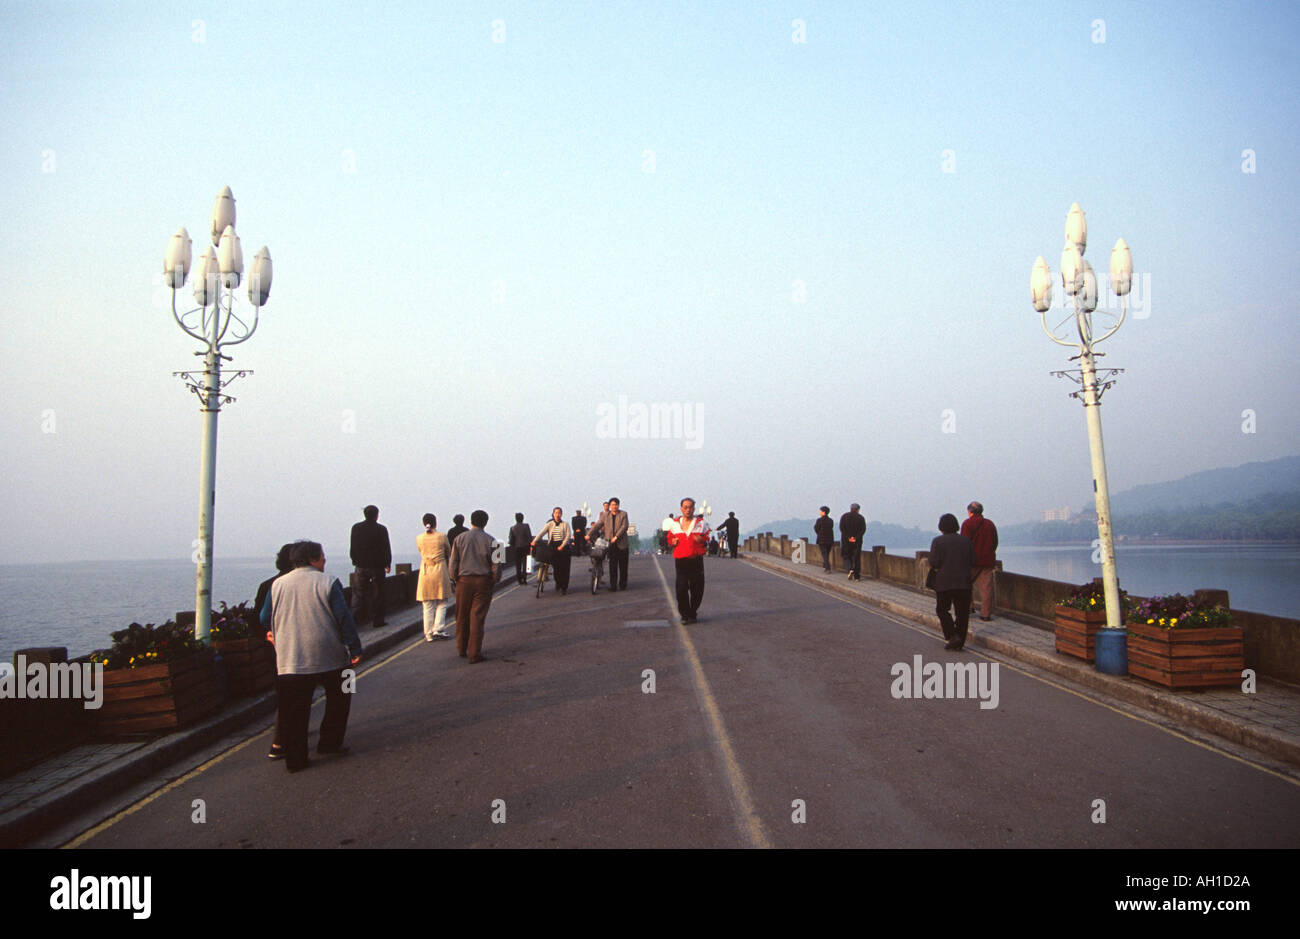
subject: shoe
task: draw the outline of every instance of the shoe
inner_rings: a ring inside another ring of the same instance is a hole
[[[277,744],[272,744],[268,753],[267,754],[267,758],[273,760],[281,760],[285,758],[286,754],[284,748]]]
[[[467,657],[467,652],[462,651],[458,653],[459,657]]]
[[[345,755],[349,753],[351,749],[350,746],[344,745],[333,747],[319,745],[316,749],[317,754],[324,754]]]
[[[992,621],[993,617],[989,616],[980,616],[979,619],[983,621]]]
[[[426,642],[433,642],[434,640],[432,636],[426,636],[425,639]]]
[[[567,588],[566,588],[561,587],[560,590],[561,595],[567,595]]]
[[[486,657],[482,655],[478,655],[473,657],[468,658],[468,664],[476,664],[485,661]]]
[[[299,764],[295,764],[286,762],[286,770],[290,773],[296,773],[306,769],[311,765],[311,760],[309,759],[304,762]]]
[[[946,642],[944,648],[947,650],[960,650],[960,645],[957,639],[953,638]]]
[[[682,616],[682,624],[692,624],[696,622],[696,618],[693,616]]]
[[[436,632],[431,637],[430,641],[446,640],[450,640],[454,638],[454,636],[441,634]]]

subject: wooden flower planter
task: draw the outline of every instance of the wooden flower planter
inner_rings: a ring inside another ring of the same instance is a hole
[[[1243,630],[1236,627],[1189,629],[1170,629],[1146,624],[1128,623],[1128,665],[1130,674],[1171,689],[1232,686],[1241,684],[1244,661]]]
[[[106,670],[103,675],[104,698],[102,707],[94,711],[96,731],[99,735],[109,736],[172,730],[186,725],[213,712],[222,704],[222,698],[210,653],[200,653],[194,656],[166,663],[135,668]]]
[[[1106,625],[1106,610],[1082,610],[1057,605],[1055,609],[1055,648],[1057,652],[1079,658],[1089,662],[1095,662],[1095,637],[1098,630]]]
[[[277,671],[274,646],[261,636],[242,639],[215,640],[210,646],[221,654],[226,669],[229,692],[232,697],[242,697],[266,691],[274,687]]]

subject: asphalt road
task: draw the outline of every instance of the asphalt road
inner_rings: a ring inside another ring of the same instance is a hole
[[[498,593],[488,619],[484,662],[470,666],[449,643],[416,641],[383,660],[363,663],[348,729],[349,756],[316,758],[310,770],[293,775],[265,757],[270,734],[262,731],[77,838],[82,847],[982,847],[1294,847],[1300,844],[1300,786],[1298,782],[1003,663],[998,668],[998,706],[984,709],[977,698],[895,698],[898,663],[994,662],[977,652],[944,652],[939,636],[742,562],[710,558],[700,623],[684,628],[673,620],[671,559],[633,559],[629,591],[595,596],[580,590],[579,561],[571,594],[535,597],[531,586]],[[313,746],[323,704],[313,709]],[[630,627],[628,622],[657,620],[668,625]]]

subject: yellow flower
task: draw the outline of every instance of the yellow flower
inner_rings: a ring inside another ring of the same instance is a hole
[[[1154,619],[1150,618],[1148,618],[1147,623],[1149,625],[1154,624]]]
[[[1097,602],[1095,597],[1094,597],[1090,599],[1090,605],[1094,605],[1095,606]]]
[[[1175,617],[1170,619],[1170,623],[1169,624],[1171,627],[1175,625],[1178,621],[1179,620]]]

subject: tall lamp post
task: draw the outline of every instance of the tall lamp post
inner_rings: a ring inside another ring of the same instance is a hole
[[[1031,272],[1031,295],[1035,310],[1039,312],[1045,334],[1056,343],[1078,349],[1079,371],[1058,371],[1051,374],[1069,378],[1082,386],[1070,396],[1083,399],[1088,429],[1107,619],[1105,631],[1098,636],[1096,660],[1097,670],[1121,675],[1127,671],[1126,643],[1116,567],[1108,485],[1099,405],[1104,391],[1114,384],[1122,369],[1103,369],[1100,376],[1096,367],[1094,347],[1115,333],[1125,320],[1126,296],[1131,289],[1132,263],[1129,247],[1122,237],[1115,242],[1110,261],[1110,288],[1120,298],[1120,317],[1099,336],[1094,336],[1092,318],[1098,302],[1098,281],[1090,264],[1083,259],[1087,238],[1086,216],[1077,202],[1072,205],[1067,216],[1061,266],[1063,292],[1073,298],[1073,310],[1052,328],[1047,324],[1052,294],[1052,274],[1041,254],[1037,259]]]
[[[172,290],[172,315],[180,328],[204,347],[193,354],[204,356],[203,372],[176,372],[201,401],[202,427],[198,535],[196,551],[195,637],[207,642],[211,623],[213,534],[217,424],[221,405],[236,400],[222,392],[223,387],[252,372],[238,369],[222,377],[221,360],[231,361],[220,349],[246,341],[256,331],[260,309],[267,302],[272,279],[272,262],[266,245],[256,253],[247,282],[249,299],[253,307],[251,326],[234,311],[234,291],[240,284],[244,269],[240,241],[235,232],[235,200],[228,185],[218,194],[211,216],[211,245],[204,248],[194,280],[194,297],[199,306],[182,314],[177,311],[176,296],[188,278],[192,257],[191,237],[183,226],[172,237],[164,257],[164,281]]]

